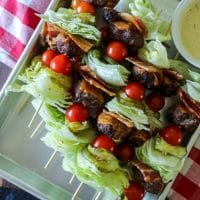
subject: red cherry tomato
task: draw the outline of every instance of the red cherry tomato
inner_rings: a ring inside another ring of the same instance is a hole
[[[128,51],[126,46],[123,42],[119,41],[113,41],[109,43],[106,50],[107,50],[107,56],[118,62],[119,61],[120,61],[124,60],[127,55],[127,53]]]
[[[128,199],[129,200],[142,200],[144,196],[144,188],[138,183],[134,181],[132,181],[128,187],[129,188],[126,188],[124,192],[126,196]]]
[[[147,96],[145,102],[146,100],[146,103],[151,110],[155,112],[158,112],[159,111],[164,107],[165,103],[165,98],[158,92],[154,93],[154,92],[152,93]]]
[[[72,0],[71,5],[72,8],[76,10],[78,6],[81,2],[81,0]]]
[[[86,107],[82,104],[78,102],[75,103],[67,108],[66,112],[66,116],[65,114],[67,120],[71,122],[83,122],[88,120],[89,118],[89,112],[87,108],[88,107]]]
[[[78,13],[89,13],[93,15],[95,15],[95,10],[94,6],[89,3],[85,2],[81,2],[77,5],[76,10]]]
[[[115,155],[120,159],[124,161],[128,161],[132,159],[134,155],[134,151],[133,147],[129,144],[128,143],[125,143],[117,145],[116,149],[115,150]]]
[[[126,86],[123,88],[124,93],[125,92],[128,97],[134,100],[142,101],[144,98],[145,94],[145,90],[143,86],[140,82],[132,82],[130,83]]]
[[[103,41],[107,41],[109,36],[109,28],[106,26],[105,26],[100,29],[101,33],[101,38]]]
[[[165,127],[161,132],[160,134],[163,139],[168,143],[174,146],[177,146],[181,144],[182,140],[182,133],[180,128],[174,125],[170,125],[170,126]]]
[[[71,74],[72,68],[72,64],[69,58],[63,54],[59,55],[58,55],[53,58],[50,63],[50,68],[55,71],[55,72],[60,73],[64,75],[68,75],[67,76]]]
[[[92,142],[93,147],[98,148],[103,148],[111,152],[114,152],[116,145],[115,143],[111,138],[104,134],[97,136],[93,142],[93,144]]]
[[[59,54],[54,50],[45,50],[47,51],[43,52],[42,56],[41,60],[42,58],[42,63],[48,66],[49,68],[51,60],[56,56]]]

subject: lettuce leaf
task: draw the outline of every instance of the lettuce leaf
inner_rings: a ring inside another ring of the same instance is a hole
[[[84,57],[84,60],[86,63],[90,68],[90,69],[96,73],[98,77],[105,81],[107,83],[113,86],[118,86],[118,87],[126,85],[127,81],[128,81],[128,77],[130,73],[124,66],[118,64],[111,59],[105,56],[103,58],[98,50],[90,50],[87,55],[87,56]]]
[[[145,42],[145,45],[140,49],[139,50],[138,55],[141,60],[146,61],[158,67],[163,68],[168,68],[170,67],[170,63],[168,57],[168,55],[166,49],[163,44],[159,41],[157,40],[155,41]]]
[[[161,19],[160,17],[155,11],[153,7],[153,6],[149,0],[133,0],[129,5],[129,9],[131,14],[136,17],[140,18],[146,27],[148,31],[148,34],[146,38],[148,40],[158,40],[162,42],[171,40],[170,32],[168,30],[170,25],[171,24]]]
[[[185,157],[183,158],[179,158],[175,156],[169,154],[165,154],[155,148],[156,138],[151,138],[142,145],[142,146],[135,149],[136,156],[139,160],[148,165],[159,172],[164,182],[166,183],[174,178],[182,168],[182,167],[184,163]]]
[[[89,40],[93,42],[94,44],[98,45],[100,41],[101,37],[100,31],[94,26],[95,24],[95,17],[92,15],[88,13],[78,13],[75,11],[71,9],[60,8],[57,12],[52,11],[48,11],[47,13],[39,15],[40,19],[41,18],[45,21],[56,25],[66,30],[70,33],[74,35],[76,35]]]
[[[148,131],[153,129],[162,128],[162,125],[160,121],[155,117],[155,113],[154,113],[147,108],[149,107],[142,102],[138,102],[131,99],[127,97],[126,96],[124,93],[120,93],[119,96],[118,96],[114,98],[105,105],[108,110],[112,112],[116,113],[123,116],[127,118],[134,123],[134,126],[139,130],[148,130]]]
[[[63,163],[63,169],[72,172],[77,175],[77,176],[81,181],[86,183],[94,187],[106,188],[107,189],[117,196],[122,196],[124,189],[128,186],[129,182],[129,177],[128,173],[124,169],[120,167],[119,162],[115,157],[115,156],[106,150],[98,148],[94,148],[90,145],[78,150],[76,155],[68,155],[64,158]]]
[[[71,87],[71,77],[65,76],[61,74],[55,72],[43,65],[40,60],[40,57],[36,57],[31,64],[31,66],[27,68],[26,69],[24,73],[18,76],[18,80],[12,84],[7,88],[7,92],[11,91],[16,92],[21,92],[25,91],[29,93],[35,97],[41,100],[45,103],[46,103],[55,107],[64,113],[67,106],[71,105],[72,99],[71,94],[68,92]]]
[[[172,69],[180,74],[181,74],[185,77],[186,81],[186,83],[183,88],[191,97],[198,101],[200,101],[200,73],[193,71],[191,66],[188,64],[178,60],[170,60],[170,65],[171,69]]]

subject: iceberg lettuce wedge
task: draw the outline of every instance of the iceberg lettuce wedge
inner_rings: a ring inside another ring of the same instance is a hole
[[[44,14],[39,15],[39,17],[43,19],[45,21],[56,25],[74,35],[76,35],[89,40],[95,44],[98,45],[101,39],[101,35],[99,30],[94,26],[95,24],[95,16],[94,16],[89,13],[78,13],[75,11],[71,9],[60,8],[57,12],[51,11],[51,10]]]
[[[162,42],[171,40],[170,31],[167,30],[169,29],[170,25],[171,24],[161,19],[154,9],[152,3],[151,4],[150,0],[134,0],[130,2],[129,7],[129,12],[134,16],[140,18],[146,27],[148,31],[148,34],[146,38],[148,40],[158,40]]]
[[[91,70],[95,72],[97,76],[110,85],[120,87],[126,85],[127,81],[128,81],[128,77],[130,73],[124,66],[118,64],[111,59],[105,56],[103,57],[98,50],[90,50],[87,55],[87,56],[84,57],[84,60]]]

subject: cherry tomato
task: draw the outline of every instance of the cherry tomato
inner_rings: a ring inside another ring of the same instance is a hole
[[[81,103],[77,102],[67,108],[66,112],[66,116],[65,114],[67,120],[71,122],[83,122],[88,120],[89,118],[89,112],[87,108],[88,107],[86,107]]]
[[[106,26],[105,26],[100,29],[101,33],[101,38],[103,41],[107,41],[109,37],[109,28]]]
[[[92,142],[93,147],[98,148],[103,148],[111,152],[114,152],[116,145],[115,143],[111,138],[104,134],[97,136],[93,142],[93,144]]]
[[[117,145],[117,146],[115,150],[115,155],[120,159],[124,161],[128,161],[132,159],[134,154],[134,152],[133,148],[130,144],[126,143],[121,144]]]
[[[70,75],[72,70],[72,64],[69,58],[63,54],[59,55],[58,55],[53,58],[50,63],[50,68],[55,71],[55,72],[60,73],[64,75]]]
[[[146,103],[151,110],[155,112],[158,112],[159,111],[164,107],[165,103],[165,98],[158,92],[154,93],[156,92],[154,92],[150,94],[146,97]]]
[[[180,145],[182,141],[182,136],[183,138],[182,134],[181,129],[175,125],[171,125],[166,127],[161,131],[161,133],[160,134],[163,139],[168,143],[174,146],[176,146]]]
[[[80,2],[77,7],[76,10],[78,13],[89,13],[93,15],[95,15],[95,10],[94,6],[89,3],[85,2]]]
[[[56,56],[59,54],[54,50],[45,50],[47,51],[43,52],[42,56],[41,60],[42,58],[42,63],[48,66],[49,68],[51,60]]]
[[[128,51],[126,46],[123,42],[119,41],[113,41],[109,43],[106,50],[107,50],[107,56],[118,62],[119,61],[120,61],[124,60],[127,55],[127,53]]]
[[[124,93],[125,92],[128,97],[134,100],[142,101],[144,98],[145,94],[145,90],[143,86],[140,82],[132,82],[130,83],[126,86],[123,88]]]
[[[128,187],[129,188],[126,188],[124,192],[126,196],[128,199],[129,200],[142,200],[144,196],[144,188],[138,183],[134,181],[132,181]]]
[[[81,0],[72,0],[71,5],[72,8],[76,10],[78,6],[81,2]]]

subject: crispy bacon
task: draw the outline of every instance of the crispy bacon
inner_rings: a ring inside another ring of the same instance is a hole
[[[160,193],[164,187],[164,184],[161,177],[158,172],[153,169],[147,165],[138,160],[132,160],[130,163],[133,168],[137,170],[135,171],[134,176],[134,180],[138,181],[144,187],[147,192],[150,192],[156,194]]]
[[[142,82],[148,89],[151,89],[160,87],[163,82],[164,78],[162,71],[158,69],[154,66],[153,65],[146,62],[140,61],[139,59],[132,57],[127,57],[126,60],[133,64],[134,64],[132,74],[133,74],[133,78],[137,80]]]
[[[95,87],[99,89],[104,92],[110,96],[115,96],[116,94],[112,89],[108,87],[104,81],[103,81],[98,77],[97,76],[87,65],[83,65],[85,66],[80,66],[79,69],[80,74],[81,74],[86,81]]]
[[[195,100],[180,88],[178,90],[178,95],[180,99],[188,110],[192,113],[196,115],[198,118],[199,120],[200,118],[200,102]]]

